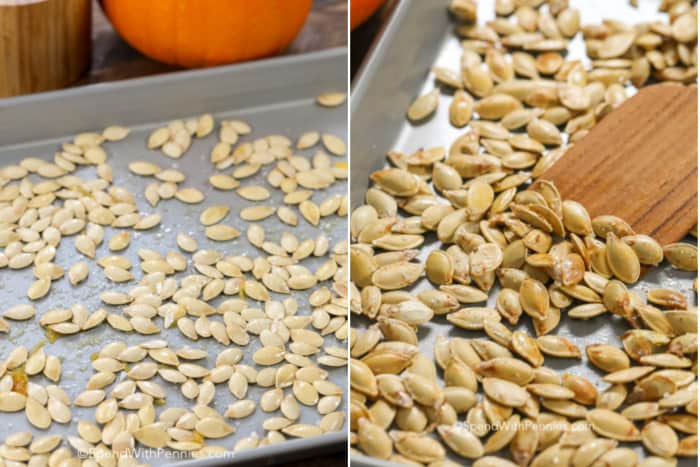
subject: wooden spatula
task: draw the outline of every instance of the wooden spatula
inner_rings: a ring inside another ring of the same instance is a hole
[[[627,221],[637,233],[649,234],[663,245],[682,239],[697,222],[697,176],[698,158],[697,141],[698,135],[697,88],[678,85],[655,85],[644,88],[608,115],[568,151],[548,170],[539,177],[554,181],[564,199],[576,200],[585,206],[592,217],[605,214],[615,215]]]

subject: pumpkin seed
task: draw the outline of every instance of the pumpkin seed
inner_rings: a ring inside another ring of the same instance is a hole
[[[110,251],[120,251],[128,248],[130,241],[131,237],[130,232],[120,232],[111,238],[108,244]]]
[[[204,417],[197,422],[195,428],[196,431],[206,438],[221,438],[229,435],[235,432],[235,428],[229,425],[220,418],[218,417]]]
[[[150,424],[143,426],[134,431],[133,435],[136,440],[148,447],[158,449],[166,446],[170,440],[170,437],[164,428],[157,424]]]
[[[645,447],[652,453],[662,457],[670,457],[676,454],[679,446],[678,438],[675,432],[667,425],[661,422],[651,421],[644,426],[641,432],[641,439]]]
[[[683,243],[675,243],[664,246],[663,250],[665,259],[674,266],[681,270],[690,271],[697,271],[697,246],[687,243],[681,242]]]
[[[412,102],[407,111],[407,117],[414,122],[418,122],[425,119],[433,113],[434,113],[437,108],[439,100],[439,89],[435,89],[417,98]]]
[[[119,141],[127,137],[130,131],[127,127],[117,125],[113,125],[105,128],[102,133],[103,138],[108,141],[113,142]]]
[[[26,405],[27,397],[23,394],[16,392],[10,391],[0,393],[0,411],[5,412],[16,412],[25,409]]]
[[[31,305],[18,305],[8,309],[3,313],[3,317],[9,319],[19,321],[27,320],[32,318],[36,313],[35,308]]]
[[[321,134],[321,140],[325,148],[332,154],[337,156],[341,156],[346,154],[346,146],[344,142],[339,137],[332,134],[326,133]]]
[[[208,238],[212,240],[219,241],[227,241],[232,240],[240,236],[240,232],[233,227],[221,224],[212,225],[207,227],[205,231]]]
[[[580,350],[569,340],[561,336],[546,335],[548,336],[541,336],[537,338],[537,344],[542,352],[548,355],[565,358],[580,358],[581,356]]]
[[[439,425],[437,428],[438,433],[443,441],[456,453],[460,456],[466,458],[474,459],[482,457],[484,453],[484,449],[478,437],[469,431],[466,427],[458,426]]]
[[[40,299],[47,295],[51,287],[51,282],[50,278],[41,278],[31,284],[27,291],[27,297],[31,300],[35,301]]]
[[[606,409],[593,409],[587,413],[586,418],[591,424],[594,431],[604,436],[621,441],[634,441],[640,439],[640,435],[639,431],[634,424],[621,415]]]
[[[629,368],[630,362],[626,354],[620,349],[608,344],[593,344],[586,347],[586,353],[591,363],[605,371],[610,373]]]
[[[271,206],[255,206],[242,209],[239,214],[242,219],[248,221],[257,221],[262,220],[271,215],[275,212],[275,208]]]
[[[450,104],[449,111],[449,116],[451,124],[456,127],[461,128],[467,125],[471,121],[474,107],[474,102],[471,96],[467,93],[461,90],[457,90],[454,95]]]
[[[499,403],[508,406],[519,407],[526,403],[527,396],[527,392],[521,387],[516,384],[509,381],[496,378],[484,378],[482,381],[484,391],[490,398]]]
[[[175,196],[179,201],[189,204],[196,204],[202,202],[204,199],[204,195],[200,191],[195,188],[181,188],[176,191]]]
[[[345,93],[335,92],[329,92],[317,96],[316,101],[318,104],[324,107],[336,107],[342,105],[345,101],[347,97]]]
[[[209,181],[212,186],[217,189],[227,191],[232,190],[240,186],[240,182],[234,178],[226,175],[220,174],[215,174],[209,177]]]
[[[137,175],[146,176],[151,176],[157,174],[161,169],[157,164],[145,161],[137,161],[129,163],[128,167],[131,172]]]
[[[47,408],[46,408],[37,401],[31,397],[26,399],[26,406],[24,407],[26,416],[30,424],[39,429],[46,429],[52,424],[51,416]]]
[[[610,232],[607,236],[606,252],[608,264],[613,274],[619,279],[626,283],[634,283],[639,279],[640,271],[640,261],[633,249],[622,240],[617,237],[614,233]]]

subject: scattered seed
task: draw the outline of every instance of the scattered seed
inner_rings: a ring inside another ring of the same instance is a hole
[[[27,320],[32,318],[36,313],[34,306],[30,305],[17,305],[6,310],[3,314],[3,318],[19,321]]]
[[[346,146],[344,142],[338,137],[334,135],[327,133],[322,133],[321,138],[322,142],[325,148],[334,155],[341,156],[346,154]]]
[[[188,204],[196,204],[202,202],[204,199],[204,195],[198,190],[194,188],[182,188],[176,191],[175,196],[178,200]]]
[[[416,122],[426,119],[430,115],[437,109],[439,98],[439,89],[435,89],[419,97],[410,105],[407,112],[407,116],[411,121]]]
[[[332,92],[330,93],[325,93],[317,96],[316,101],[318,104],[324,107],[336,107],[341,105],[345,102],[347,97],[345,93]]]
[[[122,140],[128,136],[130,131],[129,128],[115,125],[116,126],[109,126],[103,130],[102,135],[106,141],[114,142]]]
[[[230,210],[228,206],[218,205],[206,208],[200,215],[200,221],[203,225],[208,226],[215,224],[219,222],[228,215],[229,211]]]

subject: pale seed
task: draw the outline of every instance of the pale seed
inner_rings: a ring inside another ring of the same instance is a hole
[[[439,98],[439,89],[435,89],[419,97],[410,105],[407,111],[407,116],[410,121],[417,122],[423,120],[433,113],[437,109]]]
[[[335,107],[341,105],[345,102],[346,98],[346,94],[338,92],[323,93],[316,97],[316,102],[320,105],[324,107]]]

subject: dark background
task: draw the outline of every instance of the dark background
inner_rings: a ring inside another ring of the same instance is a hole
[[[89,73],[75,84],[79,85],[132,78],[175,71],[179,68],[154,61],[140,54],[119,37],[105,16],[97,1],[93,0],[93,38],[92,63]],[[347,31],[347,0],[314,0],[313,8],[302,30],[286,52],[288,54],[300,54],[334,47],[347,46],[348,42]]]
[[[381,31],[396,6],[400,0],[385,0],[384,5],[372,16],[364,23],[356,28],[351,35],[351,58],[350,62],[351,76],[353,79],[360,68],[367,53],[371,48],[374,40]]]

